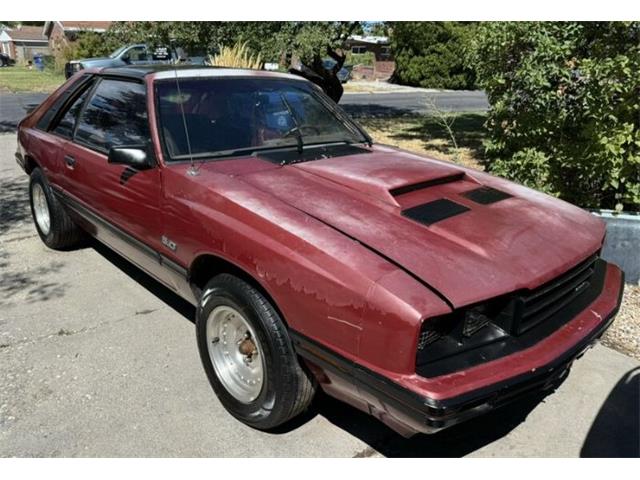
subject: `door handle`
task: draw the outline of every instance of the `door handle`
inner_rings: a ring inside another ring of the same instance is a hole
[[[64,155],[64,160],[66,164],[69,168],[74,168],[76,163],[76,161],[74,157],[68,155]]]

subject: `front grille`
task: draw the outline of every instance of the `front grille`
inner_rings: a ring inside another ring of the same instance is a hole
[[[595,254],[568,271],[548,282],[532,290],[523,290],[487,301],[471,308],[459,309],[442,317],[427,319],[423,323],[416,356],[417,374],[428,378],[450,373],[503,357],[530,347],[553,333],[575,317],[592,303],[603,290],[607,267],[607,263]]]
[[[514,317],[516,321],[514,334],[518,335],[532,328],[547,319],[570,303],[590,286],[590,282],[593,275],[597,254],[588,259],[559,277],[523,295],[516,297],[515,313]]]

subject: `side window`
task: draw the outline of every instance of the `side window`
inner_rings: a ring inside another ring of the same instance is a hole
[[[144,62],[148,60],[148,56],[146,47],[140,46],[138,47],[134,47],[128,50],[126,54],[129,62]]]
[[[89,93],[90,88],[87,88],[68,108],[61,118],[57,122],[50,131],[61,136],[68,138],[72,137],[75,126],[78,116],[83,104]]]
[[[107,153],[110,147],[124,145],[139,145],[146,144],[149,140],[149,130],[146,106],[146,93],[144,85],[136,83],[118,80],[105,79],[100,82],[81,115],[76,133],[75,140],[97,150]]]

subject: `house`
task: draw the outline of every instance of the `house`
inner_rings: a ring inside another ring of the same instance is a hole
[[[111,21],[46,21],[42,31],[48,42],[49,47],[53,55],[57,55],[71,42],[75,41],[79,32],[88,31],[102,33],[106,31],[112,23]]]
[[[363,54],[369,52],[373,53],[373,66],[357,65],[354,66],[352,74],[354,78],[358,78],[370,80],[385,80],[391,77],[395,69],[395,62],[391,50],[389,37],[385,36],[357,35],[352,35],[346,40],[346,45],[350,50],[352,54]]]
[[[43,34],[41,26],[19,26],[15,28],[9,28],[5,27],[0,33],[0,51],[7,55],[18,63],[25,63],[32,60],[35,54],[50,55],[49,45],[47,39]]]

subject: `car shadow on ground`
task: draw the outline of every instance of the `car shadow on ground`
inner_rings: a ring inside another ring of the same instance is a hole
[[[306,413],[272,433],[280,434],[288,432],[305,423],[317,415],[324,417],[331,423],[366,443],[369,447],[355,455],[359,457],[373,456],[377,452],[387,457],[407,458],[460,457],[467,455],[505,436],[524,421],[532,410],[544,400],[547,394],[538,394],[463,423],[431,435],[419,434],[408,439],[398,434],[373,417],[340,401],[319,392],[311,408]]]
[[[612,390],[601,407],[590,429],[584,442],[580,453],[580,457],[640,457],[640,366],[631,370],[621,378]]]
[[[195,307],[174,292],[157,281],[140,269],[103,244],[93,238],[89,238],[86,245],[92,248],[109,262],[151,293],[164,303],[173,309],[183,317],[193,323],[195,322]]]

